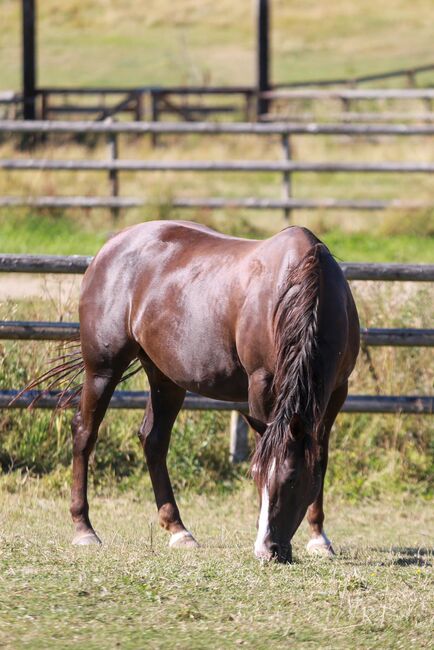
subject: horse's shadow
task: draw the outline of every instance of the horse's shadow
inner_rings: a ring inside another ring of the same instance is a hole
[[[432,561],[434,552],[434,548],[420,547],[391,547],[390,549],[382,548],[376,549],[380,552],[392,554],[391,563],[398,566],[432,566]]]
[[[376,559],[373,558],[367,561],[360,558],[363,564],[379,565],[412,566],[418,566],[429,567],[433,566],[434,552],[434,548],[422,547],[409,547],[392,546],[388,547],[368,547],[366,550],[367,554],[373,554],[377,555]],[[342,557],[352,561],[359,559],[358,557],[351,557],[351,552],[347,549],[341,549]],[[382,561],[378,556],[380,554],[389,556]]]

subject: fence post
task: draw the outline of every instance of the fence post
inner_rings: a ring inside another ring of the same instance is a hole
[[[116,133],[108,133],[108,141],[109,161],[112,162],[118,160],[118,142]],[[115,198],[119,196],[119,177],[117,169],[109,169],[109,177],[110,193],[112,198]],[[112,217],[115,221],[118,219],[120,211],[118,207],[111,207],[110,209]]]
[[[408,70],[406,74],[407,79],[407,83],[408,87],[413,88],[417,87],[416,86],[416,72],[413,70]]]
[[[150,97],[151,101],[151,122],[157,122],[159,118],[159,93],[155,91],[151,91]],[[151,143],[153,147],[156,147],[158,143],[157,139],[157,135],[154,131],[151,135]]]
[[[247,460],[249,455],[248,432],[248,425],[242,416],[236,411],[231,411],[230,432],[230,461],[235,464]]]
[[[289,200],[292,196],[292,181],[291,172],[287,171],[283,171],[283,200]],[[288,133],[284,133],[282,136],[282,140],[283,158],[285,162],[289,162],[292,158],[290,137]],[[284,208],[284,217],[286,222],[290,224],[291,216],[291,208]]]
[[[135,96],[135,101],[136,105],[135,110],[135,120],[139,122],[143,120],[143,92],[141,91],[136,91]]]

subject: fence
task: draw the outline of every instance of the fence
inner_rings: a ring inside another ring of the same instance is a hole
[[[212,115],[241,115],[245,120],[257,119],[258,92],[255,86],[178,86],[145,86],[132,87],[87,87],[83,88],[65,87],[42,87],[35,89],[38,106],[37,114],[44,120],[66,115],[74,116],[87,114],[97,120],[103,120],[111,116],[126,115],[138,121],[145,119],[157,121],[167,115],[179,117],[184,120],[201,120]],[[316,80],[274,84],[269,90],[293,89],[317,87],[343,86],[352,89],[362,84],[390,79],[405,78],[408,87],[415,89],[420,76],[434,71],[434,63],[410,68],[353,77],[324,80]],[[10,91],[3,94],[7,103],[13,107],[15,117],[23,98],[17,93]],[[402,119],[433,119],[428,114],[420,115],[407,112],[402,115]],[[353,120],[366,120],[368,115],[357,112],[353,116]],[[397,119],[395,114],[382,115],[380,119]],[[348,119],[344,111],[337,119]],[[212,100],[212,104],[207,103],[208,98]],[[0,93],[0,105],[3,100]]]
[[[91,257],[77,256],[4,255],[0,256],[0,272],[82,274],[90,263]],[[398,412],[407,413],[432,414],[434,410],[434,396],[378,396],[357,395],[348,397],[343,408],[345,412],[394,413]],[[366,280],[434,282],[434,265],[362,264],[341,264],[345,276],[350,280]],[[1,321],[0,326],[0,339],[19,340],[67,340],[79,332],[79,323],[55,323],[15,321]],[[399,346],[434,346],[434,330],[394,329],[366,329],[361,331],[364,345]],[[213,400],[192,394],[188,394],[183,408],[194,409],[242,410],[247,408],[247,404]],[[116,391],[111,403],[111,408],[122,408],[143,409],[148,397],[148,392]],[[13,405],[14,409],[28,407],[37,396],[41,398],[35,405],[40,408],[54,408],[59,393],[32,391],[23,395]],[[0,390],[0,408],[9,408],[11,399],[19,393],[15,390]]]
[[[274,88],[294,88],[307,87],[346,86],[354,88],[361,84],[389,79],[405,78],[409,87],[416,87],[419,75],[434,71],[434,64],[427,64],[425,65],[412,67],[378,73],[342,78],[338,78],[322,80],[315,80],[274,84]]]
[[[47,134],[85,134],[102,135],[108,139],[109,159],[104,161],[74,160],[50,160],[33,158],[0,160],[0,168],[5,170],[98,171],[108,173],[111,197],[61,197],[57,196],[29,197],[10,196],[0,197],[0,206],[29,206],[37,208],[109,208],[116,217],[118,210],[148,205],[148,200],[134,197],[120,197],[120,172],[153,172],[157,171],[196,172],[272,172],[282,174],[282,199],[208,197],[210,198],[174,198],[171,206],[180,209],[205,208],[209,209],[238,208],[261,210],[282,210],[288,220],[293,209],[316,210],[357,210],[372,211],[388,209],[409,210],[428,209],[434,207],[432,202],[419,200],[345,199],[322,198],[316,199],[298,199],[293,197],[292,186],[292,174],[341,172],[350,173],[434,173],[434,163],[373,163],[301,162],[292,160],[292,138],[299,135],[340,135],[356,137],[387,136],[434,136],[434,125],[383,125],[268,123],[261,124],[247,123],[214,123],[104,122],[16,121],[0,121],[0,134],[36,134],[40,137]],[[232,161],[220,162],[119,160],[118,138],[122,134],[149,135],[153,138],[166,134],[233,135],[280,136],[283,161]]]
[[[308,103],[314,106],[320,104],[323,108],[326,103],[338,103],[341,108],[340,113],[327,114],[327,118],[353,122],[386,122],[399,120],[430,122],[434,120],[433,106],[434,94],[434,89],[430,88],[420,89],[332,89],[303,89],[276,89],[263,93],[262,96],[268,101],[269,107],[268,113],[260,118],[266,121],[278,121],[284,119],[294,119],[292,114],[286,115],[281,112],[273,113],[273,106],[281,104],[287,105]],[[353,110],[361,101],[380,102],[405,102],[407,111],[403,112],[401,106],[401,112],[377,110],[372,112]],[[301,112],[299,108],[295,113],[297,120],[306,121],[312,118],[312,114]],[[411,107],[415,101],[424,105],[425,111],[416,113]]]

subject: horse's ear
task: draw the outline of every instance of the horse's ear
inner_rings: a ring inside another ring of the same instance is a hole
[[[265,432],[267,428],[267,424],[251,416],[244,413],[241,413],[242,416],[253,429],[256,432],[262,436]]]
[[[290,431],[292,436],[295,440],[299,440],[303,437],[305,433],[305,428],[301,417],[297,412],[291,416],[290,423]]]

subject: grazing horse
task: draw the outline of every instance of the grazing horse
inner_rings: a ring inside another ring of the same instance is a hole
[[[306,228],[291,227],[264,241],[248,240],[227,236],[195,223],[176,221],[153,221],[128,228],[107,242],[91,263],[83,278],[79,309],[82,364],[85,373],[78,411],[73,420],[73,467],[71,512],[75,530],[73,544],[100,543],[89,519],[87,495],[88,461],[113,391],[131,363],[138,358],[149,379],[150,397],[139,433],[152,481],[161,526],[170,533],[170,547],[197,547],[197,542],[183,524],[172,489],[166,463],[171,431],[187,390],[215,399],[249,403],[249,410],[245,417],[256,432],[256,448],[252,461],[252,473],[257,484],[261,502],[255,551],[256,557],[291,562],[291,539],[306,513],[312,531],[308,549],[332,555],[333,549],[323,529],[323,486],[327,463],[329,432],[347,394],[347,382],[355,364],[359,348],[359,324],[355,304],[342,271],[325,246]]]

